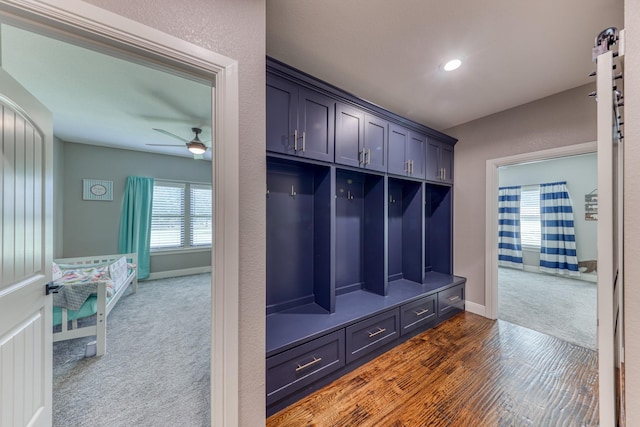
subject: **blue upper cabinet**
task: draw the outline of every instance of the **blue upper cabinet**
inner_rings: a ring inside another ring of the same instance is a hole
[[[365,168],[381,172],[387,172],[387,160],[388,130],[389,124],[387,121],[372,115],[365,114],[364,141],[364,152],[363,156],[365,165]]]
[[[336,106],[336,124],[335,163],[382,172],[386,172],[387,168],[386,158],[388,133],[388,122],[372,115],[367,114],[360,110],[339,102]]]
[[[335,153],[335,162],[339,164],[356,167],[363,166],[364,127],[364,113],[360,110],[341,103],[336,104],[336,120]]]
[[[427,143],[426,168],[426,180],[445,183],[449,184],[453,184],[453,146],[449,144],[435,140],[430,138]]]
[[[268,74],[267,79],[267,138],[266,145],[268,151],[306,158],[332,162],[334,157],[334,126],[335,102],[332,98],[284,79]]]
[[[392,174],[421,179],[425,179],[425,173],[426,167],[425,163],[426,157],[426,138],[422,135],[395,124],[389,124],[388,172]]]

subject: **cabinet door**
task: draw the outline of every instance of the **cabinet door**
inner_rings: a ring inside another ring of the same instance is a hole
[[[442,144],[440,151],[440,168],[443,168],[442,181],[453,184],[453,163],[454,165],[453,156],[453,146],[446,144]]]
[[[327,96],[305,88],[300,88],[299,92],[298,111],[298,150],[296,154],[302,157],[326,161],[333,162],[334,158],[334,143],[335,139],[334,130],[335,108],[335,101]]]
[[[387,163],[386,158],[387,152],[388,122],[377,117],[366,114],[365,116],[364,139],[364,152],[365,168],[382,172],[387,172]]]
[[[339,102],[336,107],[335,163],[357,167],[362,166],[364,153],[362,152],[362,148],[364,137],[364,124],[365,116],[363,112]]]
[[[410,161],[410,169],[409,176],[422,179],[425,179],[426,143],[426,137],[420,134],[413,132],[409,132],[407,160]]]
[[[290,154],[295,154],[294,145],[294,133],[297,127],[298,93],[298,86],[284,79],[271,75],[267,75],[266,98],[266,137],[267,135],[266,146],[267,150],[279,153]]]
[[[406,176],[408,172],[406,160],[406,152],[408,144],[409,133],[407,129],[394,124],[389,124],[388,163],[388,172],[394,174]]]
[[[426,179],[432,181],[440,181],[440,158],[439,160],[440,152],[440,142],[429,139],[427,140],[426,163]]]

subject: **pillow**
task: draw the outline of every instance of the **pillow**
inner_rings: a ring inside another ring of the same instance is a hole
[[[54,262],[52,264],[52,280],[55,281],[61,278],[63,274],[58,264]]]

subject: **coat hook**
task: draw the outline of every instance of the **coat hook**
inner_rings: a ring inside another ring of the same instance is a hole
[[[389,198],[389,203],[394,204],[396,203],[396,201],[390,193]]]
[[[294,188],[294,185],[292,185],[291,188],[290,196],[294,198],[297,194]]]
[[[348,200],[353,200],[354,198],[350,190],[348,190],[347,197]]]

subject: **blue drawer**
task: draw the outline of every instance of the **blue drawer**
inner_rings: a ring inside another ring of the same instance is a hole
[[[435,294],[420,299],[411,303],[403,305],[401,308],[401,335],[405,334],[421,327],[437,319],[437,297]]]
[[[345,343],[344,328],[266,359],[266,374],[267,406],[331,373],[345,365]]]
[[[394,340],[399,336],[399,309],[396,309],[385,312],[347,327],[346,330],[346,344],[347,348],[346,357],[346,362],[349,363]]]
[[[445,290],[438,293],[438,316],[448,315],[450,313],[464,310],[465,295],[464,292],[464,283]]]

